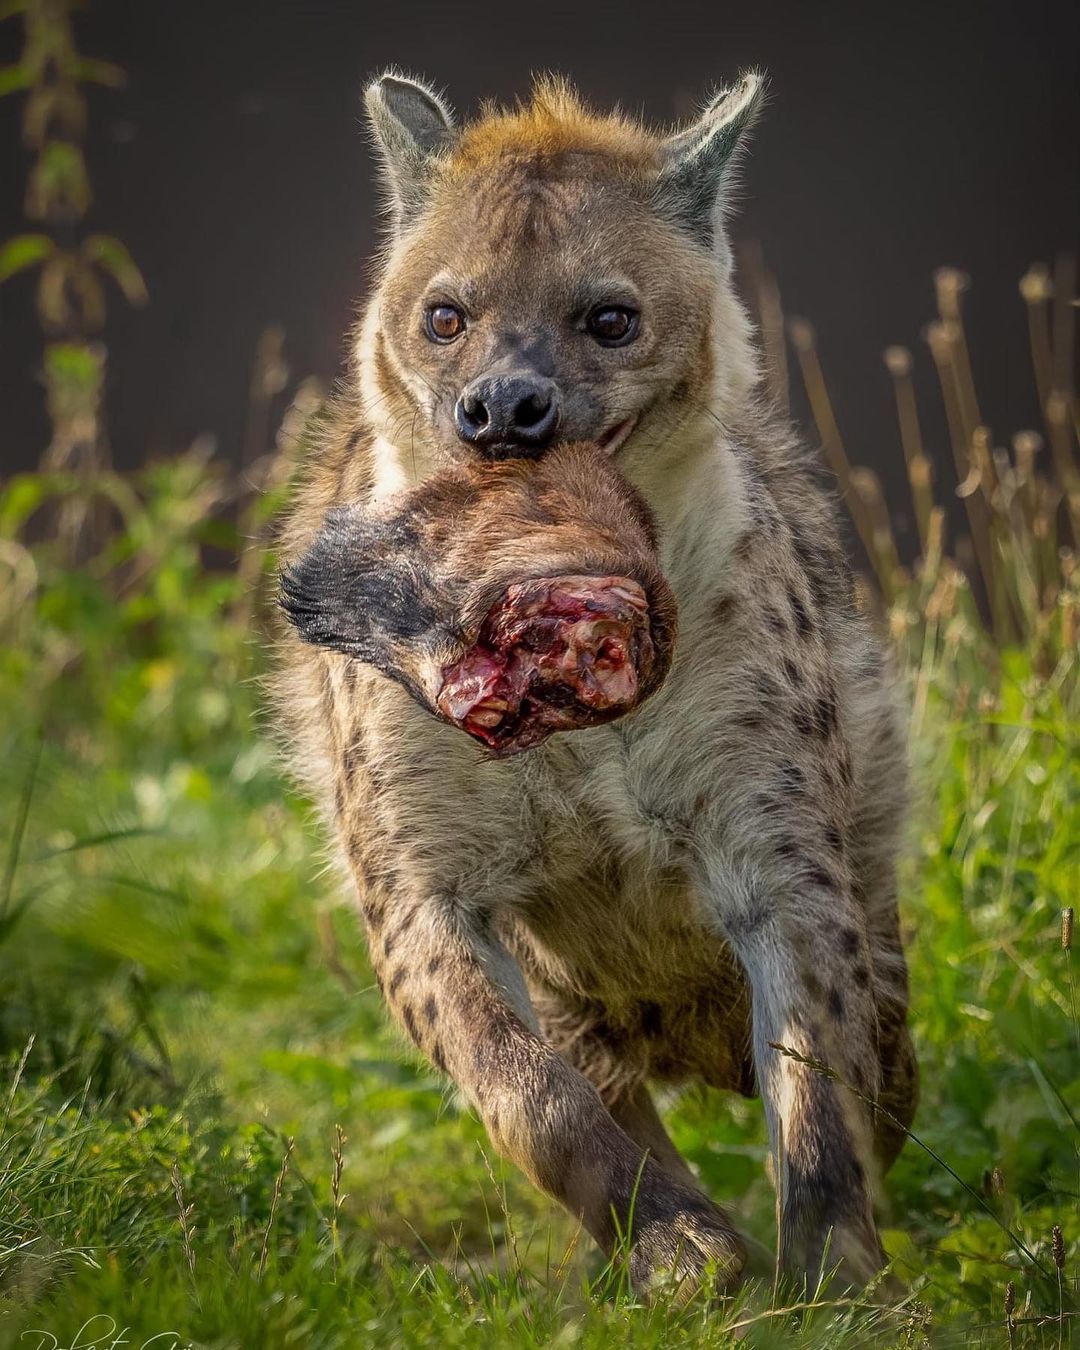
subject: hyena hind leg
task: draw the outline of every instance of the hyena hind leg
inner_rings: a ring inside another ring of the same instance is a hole
[[[621,1094],[609,1107],[612,1117],[640,1147],[645,1150],[673,1177],[682,1183],[702,1189],[697,1178],[671,1139],[657,1109],[651,1094],[645,1083],[640,1083]]]
[[[914,1118],[919,1098],[919,1071],[913,1043],[901,1012],[893,1023],[879,1023],[881,1067],[881,1086],[878,1101],[883,1110],[875,1113],[875,1152],[882,1175],[890,1169],[902,1149]]]

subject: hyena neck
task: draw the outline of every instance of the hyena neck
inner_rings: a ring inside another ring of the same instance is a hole
[[[754,429],[761,421],[762,377],[749,320],[728,284],[719,285],[712,328],[710,371],[691,410],[659,444],[627,444],[621,467],[648,502],[656,516],[661,536],[661,561],[682,606],[698,593],[714,594],[735,565],[734,547],[750,526],[749,488],[744,457]]]

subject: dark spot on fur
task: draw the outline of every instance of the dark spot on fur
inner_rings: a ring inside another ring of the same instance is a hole
[[[793,716],[794,725],[802,737],[809,737],[813,735],[816,729],[812,715],[803,704],[795,709]]]
[[[767,605],[764,609],[764,616],[767,626],[779,635],[785,635],[788,631],[788,626],[785,618],[775,606]]]
[[[662,1033],[662,1014],[660,1005],[652,1001],[643,1001],[639,1006],[642,1032],[647,1037],[651,1039],[659,1038]]]
[[[835,986],[830,988],[828,995],[828,1009],[833,1018],[838,1020],[842,1020],[844,1016],[844,1003],[841,991]]]
[[[436,955],[429,960],[427,968],[429,976],[437,973],[442,963],[442,959],[441,956]]]
[[[444,1073],[447,1071],[445,1056],[441,1042],[437,1038],[432,1046],[431,1055],[431,1060],[436,1069]]]
[[[788,595],[789,602],[797,631],[802,638],[808,638],[813,633],[813,623],[807,608],[794,589],[790,589]]]
[[[837,727],[837,708],[834,694],[829,694],[818,699],[815,708],[815,718],[819,733],[823,737],[827,737],[834,733]]]
[[[812,864],[807,871],[807,880],[812,884],[830,890],[838,890],[837,879],[826,869],[816,864]]]
[[[856,983],[859,987],[864,989],[868,987],[870,983],[871,975],[870,969],[864,964],[857,965],[853,972],[853,977]]]
[[[399,966],[395,971],[389,982],[388,989],[389,996],[393,997],[406,979],[407,973],[404,967]]]
[[[355,739],[345,746],[342,753],[342,768],[345,780],[349,785],[353,783],[358,769],[363,761],[362,746],[360,742]]]
[[[802,980],[806,990],[812,998],[817,999],[821,997],[823,991],[823,987],[820,979],[814,970],[809,967],[804,967],[802,971]]]
[[[437,1018],[438,1013],[436,1001],[434,997],[429,995],[425,1000],[423,1006],[423,1012],[426,1020],[429,1026],[434,1024]]]
[[[767,792],[758,792],[753,795],[753,804],[759,812],[765,815],[778,815],[785,809],[781,799]]]
[[[409,1004],[403,1004],[401,1011],[402,1019],[410,1037],[415,1041],[418,1041],[418,1030],[413,1009]]]
[[[736,607],[735,597],[725,594],[716,598],[712,607],[712,617],[716,623],[723,624],[729,620]]]
[[[742,911],[728,919],[726,926],[729,934],[735,943],[753,937],[766,923],[769,910],[768,904],[758,891],[754,891]]]
[[[417,910],[413,908],[405,913],[391,933],[387,935],[384,944],[384,957],[389,957],[397,942],[398,938],[408,932],[416,918]]]
[[[785,657],[783,663],[783,667],[785,675],[789,683],[794,687],[799,687],[802,682],[802,676],[800,670],[791,658]]]
[[[754,674],[753,681],[758,697],[765,703],[774,704],[782,697],[782,691],[780,685],[770,673],[763,671],[759,671]]]
[[[844,852],[844,841],[842,831],[835,825],[830,825],[825,832],[825,838],[830,848],[833,852],[840,853]]]
[[[843,952],[850,957],[856,957],[859,953],[861,945],[860,935],[856,929],[848,927],[840,930],[840,941]]]
[[[787,762],[780,767],[779,774],[779,787],[782,792],[796,795],[805,793],[807,784],[805,775],[802,769],[792,762]]]

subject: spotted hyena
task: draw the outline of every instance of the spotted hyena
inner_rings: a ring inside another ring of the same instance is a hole
[[[298,768],[322,804],[357,890],[373,964],[388,1005],[409,1036],[477,1109],[495,1145],[610,1249],[630,1226],[632,1274],[641,1287],[666,1270],[695,1281],[708,1266],[729,1286],[745,1264],[744,1243],[669,1140],[647,1085],[695,1080],[764,1099],[782,1213],[780,1255],[787,1272],[815,1275],[826,1252],[854,1282],[868,1279],[883,1262],[871,1206],[875,1177],[894,1160],[917,1097],[893,869],[906,796],[903,740],[883,648],[857,606],[830,499],[787,421],[768,403],[749,321],[735,293],[725,228],[733,163],[761,99],[761,79],[748,74],[674,135],[590,111],[562,82],[541,82],[528,104],[457,127],[443,101],[421,83],[389,73],[366,91],[392,219],[378,285],[356,333],[352,372],[305,467],[283,539],[289,631],[281,690]],[[455,646],[503,591],[530,619],[614,623],[587,630],[582,662],[600,673],[588,714],[561,722],[557,698],[542,733],[497,744],[509,705],[483,671],[469,698],[446,692]],[[804,1060],[824,1061],[853,1091]]]

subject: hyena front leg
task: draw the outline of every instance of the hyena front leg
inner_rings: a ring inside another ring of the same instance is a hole
[[[756,868],[729,871],[714,893],[722,925],[747,974],[752,990],[753,1051],[756,1075],[765,1106],[781,1203],[780,1261],[786,1273],[815,1280],[822,1269],[840,1265],[842,1277],[864,1285],[882,1267],[883,1257],[872,1214],[873,1127],[868,1106],[850,1089],[796,1057],[821,1063],[868,1099],[876,1101],[880,1086],[877,1015],[872,989],[867,940],[862,913],[841,880],[810,864],[780,879]]]
[[[593,1086],[540,1036],[520,972],[478,911],[457,900],[397,893],[365,903],[372,961],[390,1007],[413,1040],[438,1068],[452,1076],[478,1111],[495,1146],[538,1186],[563,1204],[607,1252],[615,1250],[621,1233],[631,1236],[631,1274],[638,1287],[647,1287],[658,1273],[669,1272],[695,1286],[705,1267],[714,1267],[720,1288],[735,1282],[744,1261],[741,1243],[725,1217],[693,1186],[672,1175],[638,1146],[610,1115]]]

